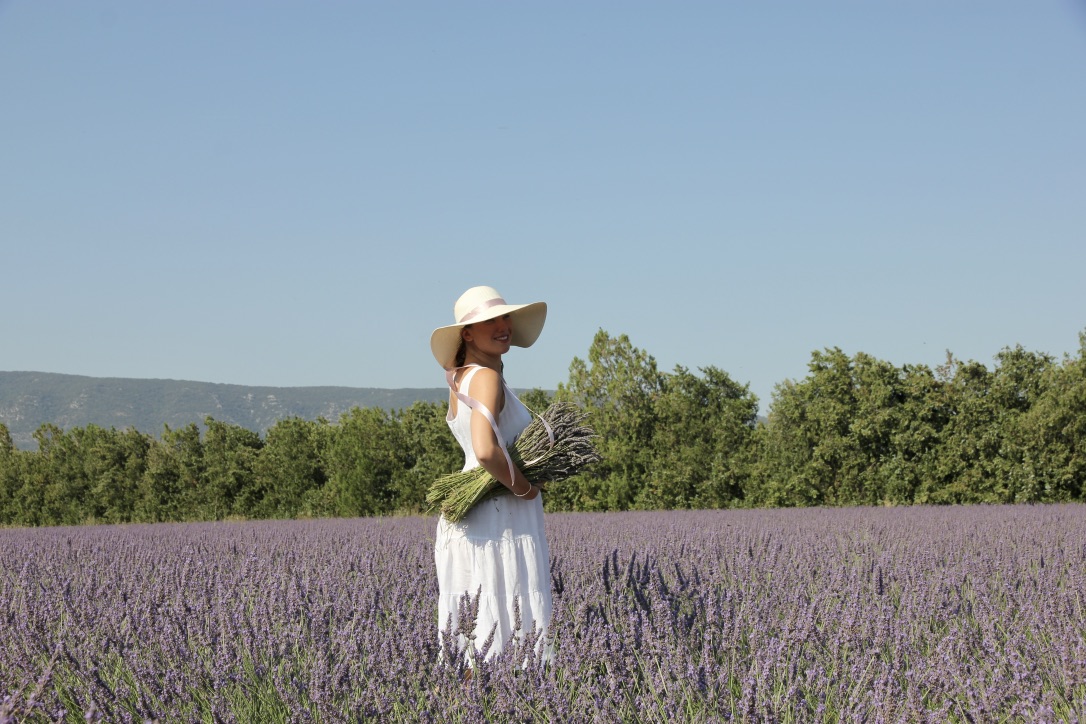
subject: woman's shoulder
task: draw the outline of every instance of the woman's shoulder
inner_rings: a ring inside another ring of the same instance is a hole
[[[471,376],[464,376],[458,388],[461,393],[465,394],[478,401],[496,413],[504,407],[505,391],[503,379],[498,372],[490,368],[479,366],[467,371]]]
[[[502,384],[501,377],[497,372],[492,369],[479,365],[471,364],[460,368],[455,371],[452,378],[454,386],[459,389],[463,389],[469,385],[474,386],[479,385],[478,381],[487,386],[496,385],[500,386]]]
[[[495,394],[501,394],[504,384],[502,377],[497,371],[487,367],[477,367],[470,379],[471,386],[474,393],[484,394],[488,393]]]

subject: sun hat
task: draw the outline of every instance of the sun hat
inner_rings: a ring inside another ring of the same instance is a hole
[[[543,302],[515,305],[510,305],[494,288],[487,286],[476,286],[464,292],[454,305],[454,324],[435,329],[431,336],[431,351],[443,368],[448,369],[455,365],[455,359],[461,340],[460,330],[470,324],[484,321],[508,314],[513,318],[513,331],[510,343],[515,346],[529,347],[535,342],[542,330],[546,319],[547,305]]]

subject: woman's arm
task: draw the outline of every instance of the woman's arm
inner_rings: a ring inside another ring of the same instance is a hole
[[[480,411],[472,409],[470,424],[473,450],[481,466],[506,487],[526,500],[534,499],[539,493],[539,489],[532,485],[514,463],[515,478],[510,480],[510,469],[504,453],[487,418]],[[504,406],[504,388],[499,374],[492,369],[484,368],[477,371],[472,379],[471,396],[493,413],[497,421]]]

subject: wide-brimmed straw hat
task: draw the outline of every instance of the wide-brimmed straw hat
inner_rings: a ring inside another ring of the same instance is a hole
[[[494,288],[487,286],[476,286],[463,293],[454,305],[455,324],[435,329],[431,337],[431,351],[444,369],[452,368],[455,364],[455,359],[461,340],[461,331],[466,325],[491,319],[507,314],[513,318],[513,330],[510,342],[514,346],[529,347],[535,342],[542,330],[546,319],[547,305],[543,302],[515,305],[509,305]]]

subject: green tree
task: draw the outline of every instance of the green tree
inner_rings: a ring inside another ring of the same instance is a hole
[[[1003,462],[1005,423],[1009,411],[1002,406],[1011,398],[1007,394],[993,395],[994,373],[977,361],[960,362],[948,354],[947,362],[937,369],[949,414],[940,435],[937,457],[916,494],[916,502],[943,504],[994,503],[1009,502],[1012,496],[1005,474],[1007,467]]]
[[[758,457],[751,489],[753,503],[764,505],[872,505],[910,502],[942,425],[932,398],[933,377],[927,368],[900,368],[861,352],[850,358],[837,348],[813,352],[808,377],[799,382],[787,381],[777,386],[767,425],[756,433]],[[918,423],[910,430],[912,415]]]
[[[203,445],[204,465],[204,482],[202,494],[195,509],[198,517],[203,520],[221,520],[232,515],[249,517],[259,508],[261,495],[257,485],[254,467],[263,442],[258,434],[246,428],[207,417],[205,421],[206,428]]]
[[[1015,490],[1015,501],[1059,502],[1086,499],[1086,331],[1079,335],[1080,349],[1077,358],[1065,359],[1061,366],[1053,365],[1040,371],[1045,380],[1041,385],[1021,384],[1024,394],[1018,397],[1033,398],[1027,410],[1016,418],[1008,436],[1020,472]]]
[[[115,429],[105,430],[93,425],[81,429],[77,428],[69,432],[76,441],[84,475],[89,486],[88,497],[84,506],[86,518],[108,523],[121,523],[134,521],[141,480],[145,471],[150,441],[149,437],[134,430],[119,431]]]
[[[40,452],[18,451],[14,459],[13,472],[15,479],[11,487],[14,492],[8,508],[8,523],[23,526],[55,525],[56,521],[49,517],[45,506],[46,490],[49,484],[49,474],[46,468],[47,462]]]
[[[203,444],[198,426],[194,422],[175,430],[166,425],[160,442],[153,443],[148,451],[147,466],[140,482],[140,493],[136,507],[137,519],[144,522],[157,522],[198,520],[203,501],[206,477]]]
[[[0,525],[15,523],[15,516],[14,501],[21,485],[18,467],[19,463],[18,456],[19,451],[15,447],[9,430],[6,425],[0,422]]]
[[[399,428],[387,411],[376,408],[355,408],[344,414],[334,432],[329,455],[329,479],[322,496],[317,502],[321,514],[350,517],[390,513],[393,508],[393,494],[392,481],[407,466]]]
[[[751,486],[751,502],[756,505],[783,506],[831,505],[837,504],[840,491],[851,486],[851,467],[855,464],[851,454],[850,427],[856,413],[852,361],[838,348],[814,352],[808,366],[809,376],[801,382],[785,381],[776,386],[769,414],[769,423],[758,437],[759,463],[756,468],[756,477]]]
[[[41,515],[39,525],[77,525],[84,522],[87,515],[84,505],[87,499],[89,485],[82,468],[82,460],[76,435],[68,435],[56,425],[48,423],[39,427],[33,434],[38,446],[36,473],[27,483],[27,487],[40,488],[29,492],[29,498],[41,500]]]
[[[850,460],[844,467],[835,495],[837,505],[876,505],[888,501],[887,490],[906,486],[898,477],[907,474],[906,459],[896,447],[902,440],[898,437],[907,403],[907,391],[904,380],[908,372],[864,353],[857,353],[852,360],[853,394],[853,419],[849,425],[844,448]]]
[[[941,381],[930,368],[924,365],[907,365],[902,368],[900,382],[901,402],[893,428],[890,455],[882,464],[882,503],[892,505],[901,505],[928,501],[918,501],[917,496],[937,469],[941,434],[953,413]]]
[[[656,397],[654,411],[656,422],[652,445],[653,454],[646,481],[636,503],[643,508],[691,508],[732,506],[742,500],[758,411],[757,398],[750,393],[748,386],[735,383],[726,372],[711,366],[700,370],[703,376],[699,377],[678,365],[674,372],[663,377],[661,393]]]
[[[269,429],[255,465],[256,487],[259,492],[260,502],[255,508],[255,515],[268,518],[291,518],[301,516],[310,517],[316,515],[321,493],[327,481],[326,460],[333,432],[326,420],[309,421],[298,418],[287,418],[279,421]]]
[[[394,510],[418,513],[427,510],[425,495],[431,483],[438,477],[462,469],[464,461],[463,453],[450,431],[446,421],[447,403],[433,403],[420,401],[399,413],[397,418],[400,429],[403,459],[403,464],[393,476],[391,487]]]
[[[518,396],[528,409],[538,415],[544,412],[553,400],[554,396],[539,388],[534,388],[520,393],[519,392]]]
[[[633,346],[626,334],[613,337],[601,329],[596,334],[589,350],[587,362],[574,357],[567,383],[559,385],[555,398],[574,402],[587,411],[590,423],[599,435],[598,445],[603,459],[590,471],[549,487],[546,501],[550,509],[595,510],[624,510],[634,506],[651,465],[653,452],[652,443],[656,425],[655,404],[664,380],[652,356]]]

